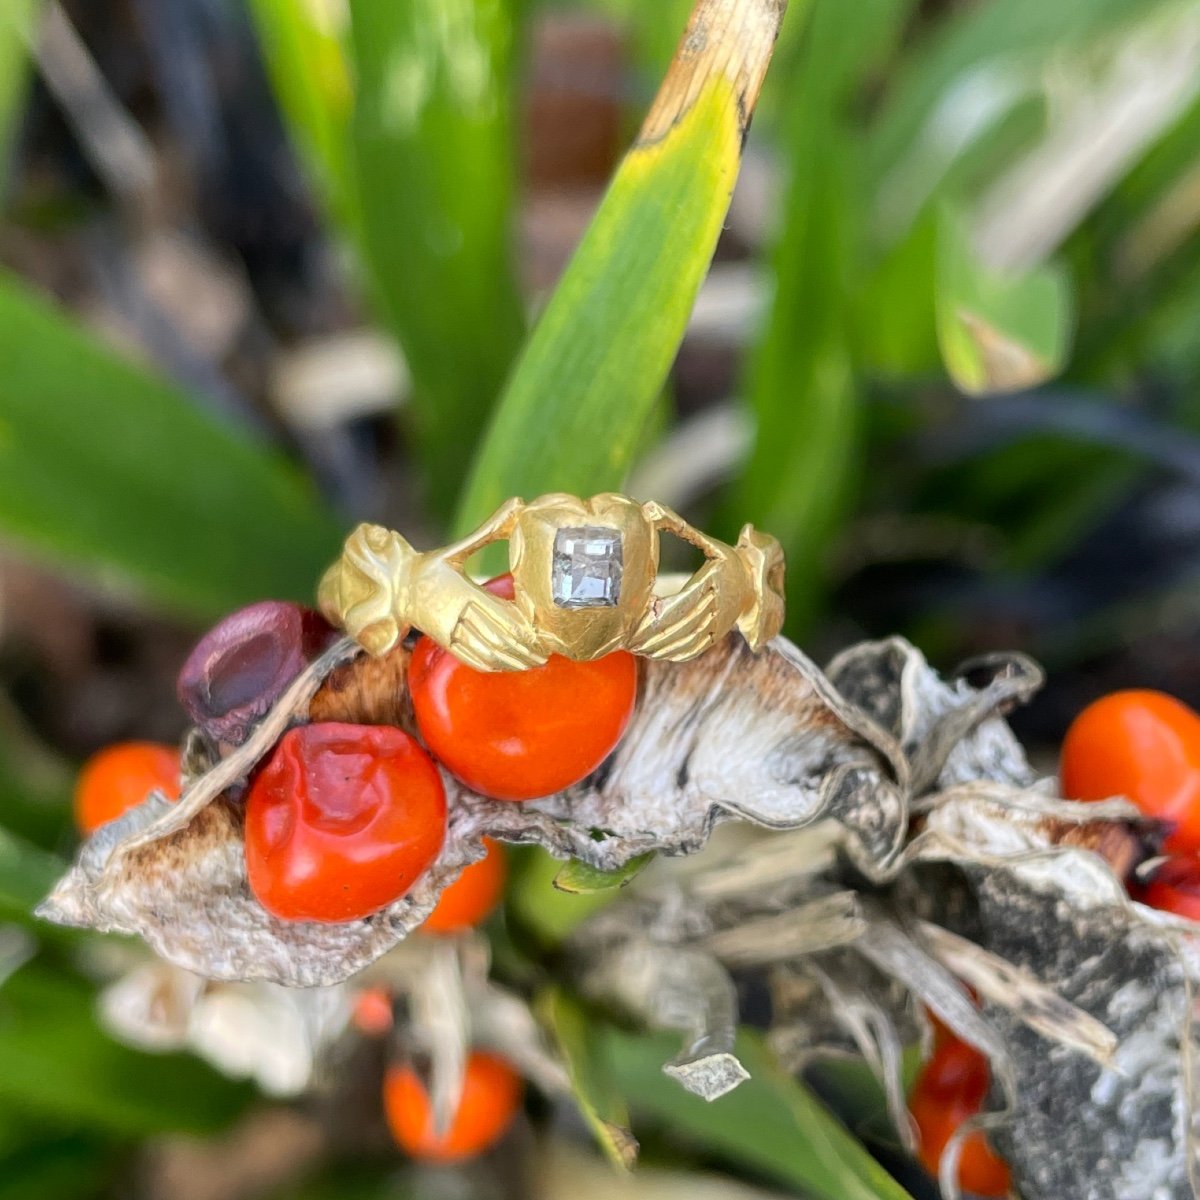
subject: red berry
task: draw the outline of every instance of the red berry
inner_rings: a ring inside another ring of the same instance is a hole
[[[421,928],[430,933],[447,934],[478,925],[492,912],[501,897],[507,874],[507,862],[503,846],[489,838],[484,838],[487,852],[484,858],[468,865],[453,883],[443,891],[436,906]]]
[[[933,1175],[937,1175],[942,1154],[951,1137],[963,1122],[980,1111],[989,1086],[990,1072],[986,1057],[948,1032],[941,1036],[933,1054],[923,1065],[909,1097],[908,1107],[918,1129],[918,1156],[923,1166]],[[1010,1191],[1010,1175],[1007,1165],[996,1155],[982,1132],[974,1132],[965,1139],[959,1160],[958,1183],[963,1190],[987,1197],[1005,1197]]]
[[[1073,722],[1063,742],[1060,781],[1064,797],[1079,800],[1097,800],[1115,796],[1126,796],[1148,817],[1168,822],[1175,827],[1165,843],[1166,850],[1185,853],[1200,850],[1200,715],[1177,700],[1162,693],[1143,689],[1111,693],[1085,708]]]
[[[1141,892],[1140,899],[1146,905],[1195,921],[1200,921],[1200,858],[1181,856],[1169,859],[1159,867]]]
[[[574,784],[595,770],[616,746],[632,714],[636,698],[637,668],[632,654],[619,650],[594,661],[576,662],[555,654],[541,667],[515,672],[480,672],[464,664],[425,636],[415,646],[409,670],[409,686],[419,732],[432,753],[469,788],[496,799],[520,801],[550,795]],[[506,575],[488,582],[489,590],[512,598],[512,578]]]
[[[445,838],[446,814],[444,791],[436,765],[412,737],[393,727],[319,722],[288,730],[251,783],[246,801],[245,852],[250,887],[264,908],[280,919],[343,922],[370,915],[405,894],[436,858]]]
[[[86,835],[120,816],[146,799],[152,790],[157,789],[173,802],[180,796],[180,752],[173,746],[150,742],[124,742],[107,747],[88,759],[79,775],[74,794],[74,809],[77,828]]]
[[[521,1103],[522,1087],[520,1076],[507,1061],[490,1053],[476,1050],[467,1059],[461,1101],[448,1130],[439,1136],[434,1130],[431,1104],[423,1084],[411,1067],[392,1067],[385,1080],[384,1101],[388,1124],[397,1143],[415,1159],[444,1162],[474,1157],[496,1144],[510,1126]]]
[[[335,637],[335,632],[320,614],[292,603],[268,600],[257,603],[228,615],[201,638],[182,667],[177,682],[177,695],[194,722],[217,740],[239,745],[302,670]]]

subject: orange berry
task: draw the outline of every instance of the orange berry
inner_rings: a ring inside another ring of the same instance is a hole
[[[943,1151],[958,1127],[980,1111],[989,1086],[990,1072],[986,1057],[948,1032],[941,1037],[933,1054],[923,1065],[908,1100],[909,1109],[918,1129],[918,1157],[923,1166],[936,1178]],[[962,1189],[986,1197],[1004,1197],[1010,1192],[1011,1181],[1008,1166],[994,1153],[983,1132],[974,1132],[964,1140],[959,1161],[958,1182]]]
[[[354,1000],[351,1018],[352,1022],[359,1032],[370,1037],[380,1037],[389,1032],[394,1023],[394,1016],[391,996],[387,989],[380,987],[369,987],[360,990]]]
[[[405,894],[436,858],[445,839],[446,813],[444,790],[435,764],[414,739],[397,728],[328,722],[300,726],[286,732],[250,784],[246,801],[245,850],[249,887],[265,909],[280,919],[342,922],[367,917]]]
[[[486,853],[485,857],[468,865],[455,880],[442,893],[434,909],[421,928],[430,933],[447,934],[478,925],[492,912],[501,897],[507,874],[506,854],[502,846],[489,838],[485,838]]]
[[[632,654],[618,650],[594,661],[576,662],[555,654],[541,667],[515,672],[480,672],[463,663],[425,636],[415,646],[409,669],[409,687],[418,728],[427,747],[457,778],[474,790],[495,799],[520,801],[550,795],[579,781],[596,769],[616,746],[632,714],[636,698],[637,666]],[[486,585],[495,593],[512,597],[512,576],[501,576]]]
[[[1174,829],[1164,844],[1167,850],[1186,853],[1200,850],[1200,714],[1164,693],[1147,690],[1130,690],[1109,694],[1085,708],[1074,720],[1063,742],[1060,777],[1064,797],[1087,801],[1126,795],[1146,816],[1169,823]]]
[[[393,1066],[387,1073],[384,1090],[384,1104],[389,1127],[397,1143],[413,1158],[441,1162],[467,1159],[483,1153],[497,1143],[510,1126],[521,1103],[522,1083],[519,1075],[507,1061],[487,1051],[471,1051],[466,1064],[462,1096],[449,1128],[441,1136],[434,1131],[431,1103],[425,1088],[412,1067]]]
[[[143,801],[153,789],[159,789],[173,802],[180,796],[180,751],[174,747],[154,742],[132,741],[112,745],[98,752],[86,761],[77,780],[74,796],[75,822],[81,833],[89,835],[102,825],[114,820]]]

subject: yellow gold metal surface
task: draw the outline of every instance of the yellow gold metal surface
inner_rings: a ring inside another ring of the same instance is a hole
[[[469,665],[484,671],[515,671],[543,664],[551,653],[587,661],[621,648],[649,657],[682,662],[695,657],[736,628],[756,651],[779,632],[783,621],[783,553],[778,541],[746,524],[734,546],[701,534],[663,504],[639,502],[613,492],[583,500],[564,494],[549,494],[528,502],[512,498],[470,536],[443,549],[418,553],[401,535],[377,525],[361,524],[348,536],[341,558],[324,574],[317,597],[322,613],[373,654],[383,654],[415,627]],[[515,592],[513,601],[495,595],[466,574],[466,561],[484,546],[507,539]],[[659,577],[659,536],[666,531],[702,551],[706,561],[676,590],[664,595]],[[587,596],[568,594],[572,579],[561,565],[567,551],[555,551],[561,540],[587,543],[597,554],[598,582],[590,581]]]

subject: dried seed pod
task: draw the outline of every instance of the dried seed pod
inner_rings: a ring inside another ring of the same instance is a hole
[[[201,638],[182,667],[177,682],[177,697],[196,724],[217,741],[239,746],[304,667],[333,641],[337,634],[319,613],[291,603],[266,600],[229,614]]]
[[[339,982],[369,964],[425,920],[445,887],[485,852],[483,838],[539,844],[558,857],[575,857],[610,871],[647,851],[686,855],[702,846],[717,821],[739,819],[774,828],[795,828],[828,819],[839,823],[848,854],[867,863],[888,862],[901,844],[905,823],[903,793],[894,780],[904,766],[893,740],[833,689],[815,665],[782,638],[756,656],[737,636],[688,664],[649,663],[637,709],[621,744],[594,775],[561,794],[517,806],[472,794],[446,776],[449,825],[443,852],[408,895],[367,919],[335,925],[276,921],[250,895],[245,874],[243,814],[220,796],[251,772],[285,729],[310,713],[311,701],[330,672],[358,657],[354,645],[342,641],[304,672],[241,745],[194,783],[171,811],[152,799],[83,847],[76,864],[39,911],[52,920],[140,934],[170,960],[211,978],[268,980],[298,986]]]

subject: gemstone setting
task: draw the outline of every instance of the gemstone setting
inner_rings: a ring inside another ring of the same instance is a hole
[[[558,607],[571,609],[616,607],[620,600],[623,559],[621,532],[615,528],[600,526],[564,527],[556,531],[552,559],[551,591],[554,604]]]

